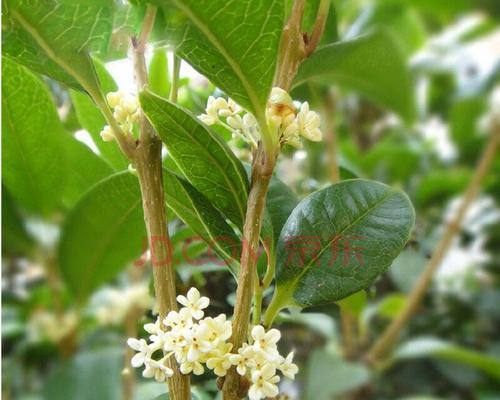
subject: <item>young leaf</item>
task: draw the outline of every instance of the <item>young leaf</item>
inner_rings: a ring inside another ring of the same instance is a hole
[[[414,221],[414,212],[410,202],[406,195],[378,182],[362,180],[351,180],[336,184],[314,193],[299,203],[288,219],[281,233],[277,249],[277,263],[276,276],[277,288],[275,303],[281,305],[295,304],[302,306],[318,305],[340,300],[371,285],[375,278],[386,270],[405,245]]]
[[[168,66],[168,60],[166,50],[162,48],[157,48],[154,52],[151,60],[149,66],[149,87],[152,92],[162,97],[168,97],[170,90],[170,86]]]
[[[362,94],[398,113],[405,119],[411,121],[415,116],[415,104],[412,78],[402,52],[391,35],[381,30],[372,34],[360,37],[354,40],[330,44],[319,49],[309,58],[302,63],[294,83],[297,86],[307,81],[312,80],[332,84],[336,84],[358,91]]]
[[[276,64],[276,59],[283,26],[283,14],[284,6],[282,0],[249,0],[244,2],[233,0],[174,0],[174,3],[190,22],[177,49],[179,55],[223,90],[231,97],[258,117],[263,116],[265,104],[272,85]]]
[[[137,178],[127,172],[113,175],[98,183],[82,197],[68,215],[62,230],[62,234],[59,246],[59,256],[61,272],[64,280],[77,299],[83,300],[95,289],[115,276],[133,260],[141,255],[145,233],[140,190]]]
[[[106,50],[112,29],[114,4],[112,0],[89,0],[82,3],[71,0],[62,0],[55,2],[39,0],[32,1],[26,0],[7,0],[6,5],[6,30],[3,35],[3,52],[18,62],[36,71],[61,81],[74,88],[83,88],[87,91],[98,93],[99,89],[98,81],[88,51]]]
[[[112,167],[117,171],[127,169],[128,161],[123,154],[115,142],[104,142],[100,136],[100,132],[107,123],[102,113],[89,96],[85,93],[74,90],[70,90],[70,95],[78,120],[83,128],[88,131],[91,136],[93,141],[104,159],[109,162]],[[107,71],[104,65],[100,60],[93,59],[97,75],[99,79],[101,87],[104,93],[112,92],[117,90],[117,86],[110,74]]]
[[[226,223],[224,218],[220,212],[211,205],[209,201],[188,182],[167,169],[164,169],[164,187],[167,205],[174,211],[177,216],[181,219],[197,234],[226,262],[232,273],[236,276],[241,249],[240,239],[236,235],[233,229]]]
[[[68,134],[63,134],[62,137],[63,150],[67,156],[67,168],[66,172],[71,178],[67,179],[63,195],[63,201],[66,206],[72,207],[85,191],[98,182],[111,174],[113,170],[107,163],[94,153],[85,145]]]
[[[3,91],[2,100],[3,111],[2,126],[3,133],[2,140],[3,167],[2,172],[3,182],[17,202],[30,211],[45,215],[55,211],[60,204],[62,193],[66,179],[66,160],[61,141],[61,137],[64,133],[54,105],[47,89],[40,79],[23,67],[4,57],[2,65],[2,87]]]
[[[142,92],[140,96],[141,107],[167,147],[170,155],[189,182],[229,219],[241,228],[245,217],[248,188],[248,180],[243,166],[226,144],[212,131],[186,110],[164,99],[149,92]]]

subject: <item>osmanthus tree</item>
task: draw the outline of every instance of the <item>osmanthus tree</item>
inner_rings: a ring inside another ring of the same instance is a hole
[[[289,307],[307,307],[339,301],[368,287],[388,268],[407,243],[414,223],[414,210],[405,193],[378,182],[360,179],[343,180],[317,191],[299,202],[289,188],[275,176],[275,167],[281,151],[288,146],[301,146],[301,140],[322,141],[320,118],[307,103],[294,101],[290,95],[313,85],[337,84],[359,91],[410,121],[415,117],[412,82],[397,44],[390,35],[379,30],[349,41],[339,41],[331,31],[334,18],[329,1],[247,0],[243,1],[179,0],[116,4],[110,0],[69,1],[8,0],[3,3],[3,181],[6,193],[30,213],[59,222],[64,215],[54,260],[75,303],[82,305],[94,290],[111,279],[142,252],[142,238],[147,235],[153,269],[157,320],[144,326],[151,340],[130,338],[129,346],[139,352],[131,360],[133,367],[144,366],[144,376],[167,382],[171,400],[191,399],[190,376],[213,370],[224,399],[277,397],[280,374],[292,379],[297,370],[291,353],[282,357],[276,348],[281,333],[271,326],[280,311]],[[237,283],[234,314],[203,318],[209,300],[192,287],[185,296],[177,291],[167,217],[169,208],[226,263]],[[225,95],[210,97],[204,114],[196,115],[177,103],[180,60],[185,61],[215,84]],[[48,78],[55,93],[69,94],[82,126],[89,132],[100,154],[94,153],[66,132],[43,77]],[[135,95],[121,92],[98,59],[109,60],[124,54],[109,51],[109,42],[125,38],[137,88]],[[152,62],[148,72],[145,55],[147,48],[170,45],[176,58],[170,89],[162,84],[165,71]],[[225,140],[230,132],[251,152],[251,166],[245,166]],[[272,286],[272,297],[265,307],[262,299]],[[347,254],[339,254],[339,246],[348,246]]]

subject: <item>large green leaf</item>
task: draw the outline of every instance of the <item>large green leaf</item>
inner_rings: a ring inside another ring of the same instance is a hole
[[[237,275],[238,262],[241,251],[241,244],[233,229],[228,225],[220,212],[212,206],[205,196],[198,192],[190,183],[168,170],[164,169],[164,185],[167,205],[197,234],[205,241],[207,242],[229,267],[233,274]]]
[[[294,304],[302,306],[308,306],[327,303],[339,300],[372,284],[376,277],[387,269],[406,243],[414,221],[414,213],[411,203],[405,194],[378,182],[362,180],[350,180],[333,185],[314,193],[299,203],[288,219],[281,233],[277,249],[277,263],[276,276],[277,286],[275,304],[280,305]]]
[[[122,170],[126,168],[129,163],[115,142],[104,142],[100,136],[100,132],[107,123],[102,113],[88,95],[71,89],[70,95],[78,120],[83,128],[88,131],[91,136],[93,141],[101,154],[111,165],[116,170]],[[112,77],[107,71],[102,63],[98,60],[94,59],[96,70],[102,89],[105,93],[112,92],[117,90],[117,86]]]
[[[263,116],[265,103],[270,92],[275,71],[277,53],[282,32],[284,7],[282,0],[248,0],[243,2],[238,0],[173,0],[173,2],[188,19],[190,23],[187,27],[182,39],[177,48],[179,55],[223,90],[237,102],[258,116]]]
[[[353,40],[335,43],[320,48],[309,58],[302,63],[294,83],[297,86],[310,80],[331,84],[336,84],[355,90],[381,104],[398,113],[407,120],[412,120],[415,115],[414,86],[410,72],[400,48],[391,35],[383,31],[379,31]]]
[[[2,70],[3,79],[2,84],[3,93],[2,98],[3,113],[2,124],[2,168],[3,182],[17,202],[30,211],[46,215],[54,211],[60,205],[62,193],[66,178],[66,160],[61,141],[61,137],[64,133],[54,105],[47,89],[40,79],[23,67],[8,59],[3,59]]]
[[[122,398],[121,379],[120,373],[123,368],[123,347],[119,348],[115,347],[81,352],[72,359],[66,361],[59,365],[49,376],[43,388],[43,399],[50,400],[65,400],[69,399],[78,400],[93,400],[97,399],[118,400]]]
[[[84,2],[77,2],[70,0],[49,1],[45,0],[8,0],[5,5],[6,11],[6,29],[3,33],[3,52],[18,62],[36,71],[61,81],[74,88],[82,88],[99,94],[98,81],[88,51],[106,50],[112,29],[114,4],[112,0],[88,0]]]
[[[499,380],[500,380],[500,359],[494,356],[482,353],[432,337],[421,337],[408,341],[395,350],[394,355],[394,359],[407,359],[425,357],[434,357],[471,366],[480,370]]]
[[[64,151],[67,156],[67,161],[66,172],[69,177],[64,188],[63,201],[66,206],[72,207],[81,196],[85,192],[92,186],[106,177],[112,174],[113,170],[107,163],[98,156],[87,146],[68,134],[62,136],[62,142],[64,147]]]
[[[248,188],[248,180],[243,166],[230,149],[217,135],[186,110],[160,97],[148,92],[143,92],[140,96],[140,100],[143,111],[156,129],[161,138],[166,145],[170,155],[188,181],[228,218],[241,228],[245,217]]]
[[[98,183],[84,195],[70,212],[63,227],[59,248],[59,257],[62,276],[74,295],[81,300],[87,297],[91,292],[102,284],[116,276],[130,262],[140,256],[146,233],[145,232],[139,184],[137,177],[127,172],[116,174]]]

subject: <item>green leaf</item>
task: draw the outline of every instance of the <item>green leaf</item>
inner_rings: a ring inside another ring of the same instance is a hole
[[[170,91],[170,87],[167,55],[165,49],[161,48],[157,48],[154,52],[151,60],[149,66],[149,87],[152,92],[162,97],[168,97]]]
[[[409,341],[401,345],[394,353],[395,360],[403,359],[407,359],[425,357],[434,357],[467,365],[473,367],[482,371],[500,381],[500,358],[481,353],[477,351],[468,349],[433,337],[421,337]]]
[[[69,399],[80,400],[89,400],[100,399],[117,400],[121,398],[121,375],[120,373],[123,368],[123,349],[117,347],[81,352],[73,359],[66,361],[59,365],[49,377],[45,384],[43,391],[43,398],[49,400],[65,400]]]
[[[277,54],[283,26],[283,14],[284,6],[282,0],[248,0],[244,2],[233,0],[174,0],[173,2],[189,20],[189,24],[177,49],[178,54],[240,104],[256,115],[258,119],[263,117],[265,104],[271,88],[275,71]]]
[[[125,172],[116,174],[98,183],[82,197],[68,215],[62,230],[59,248],[59,256],[61,272],[64,280],[75,296],[80,299],[84,299],[97,287],[113,278],[133,260],[140,256],[145,235],[140,189],[137,177]]]
[[[62,140],[64,147],[64,151],[67,156],[67,161],[66,172],[71,178],[67,180],[63,195],[63,201],[66,206],[72,207],[85,191],[98,182],[108,176],[112,174],[113,170],[107,163],[94,153],[88,147],[71,136],[62,134]]]
[[[296,86],[311,80],[331,84],[336,84],[359,92],[386,107],[396,112],[409,122],[415,118],[415,106],[413,82],[403,54],[391,35],[383,31],[379,31],[353,40],[331,44],[318,49],[311,57],[304,61],[299,69],[294,85]]]
[[[94,143],[105,160],[109,162],[112,167],[116,170],[122,170],[127,168],[128,162],[123,154],[115,142],[104,142],[100,136],[100,132],[107,123],[102,113],[88,95],[71,89],[70,96],[78,119],[82,127],[89,132]],[[103,63],[94,58],[95,69],[100,81],[101,86],[104,93],[112,92],[117,90],[117,86],[110,74],[107,71]]]
[[[174,211],[177,216],[181,219],[215,251],[228,266],[233,274],[237,275],[239,263],[238,263],[241,252],[241,244],[233,229],[226,223],[224,218],[220,212],[211,205],[209,201],[188,182],[170,171],[164,169],[164,187],[167,205]]]
[[[283,306],[293,304],[301,306],[318,305],[340,300],[371,285],[376,278],[387,269],[407,242],[414,220],[414,213],[411,203],[405,194],[378,182],[362,180],[350,180],[333,185],[314,193],[299,203],[288,219],[281,233],[277,248],[277,256],[275,305]]]
[[[370,377],[370,372],[363,364],[344,361],[339,355],[332,354],[324,349],[315,349],[309,358],[308,367],[307,383],[305,400],[329,400],[333,398],[337,398],[340,394],[354,389],[368,382]]]
[[[291,188],[274,175],[270,182],[266,199],[266,208],[269,214],[271,220],[275,238],[277,240],[282,229],[286,221],[293,210],[299,202],[298,198]]]
[[[3,35],[4,52],[11,58],[37,72],[44,74],[61,81],[71,87],[97,93],[99,85],[92,62],[89,56],[89,51],[101,51],[107,48],[110,35],[112,30],[114,5],[112,0],[90,0],[83,2],[76,2],[72,0],[60,0],[56,2],[41,0],[8,0],[6,4],[6,29]]]
[[[60,204],[66,178],[66,160],[61,141],[61,137],[64,133],[54,105],[46,86],[33,74],[23,67],[9,60],[4,58],[2,65],[2,87],[3,91],[2,98],[3,113],[2,124],[3,133],[2,138],[2,172],[3,182],[17,202],[30,211],[44,215],[48,215],[56,210]]]
[[[367,302],[367,295],[365,290],[361,290],[339,301],[338,304],[341,309],[355,316],[359,316],[362,312]]]
[[[232,152],[224,141],[220,139],[217,135],[186,110],[164,99],[149,92],[142,92],[140,96],[141,107],[165,144],[170,155],[189,182],[229,219],[241,228],[245,217],[248,188],[248,180],[243,165]]]
[[[34,244],[34,240],[30,236],[25,228],[22,216],[17,208],[14,200],[8,192],[6,188],[2,187],[2,192],[1,196],[2,202],[2,254],[26,255],[30,254]]]

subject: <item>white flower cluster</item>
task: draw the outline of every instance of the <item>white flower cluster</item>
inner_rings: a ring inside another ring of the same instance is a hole
[[[96,308],[96,316],[101,325],[117,325],[122,323],[126,318],[131,310],[143,311],[151,308],[154,301],[151,295],[147,284],[142,282],[133,284],[123,289],[107,288],[99,292],[95,298],[98,305]]]
[[[248,377],[251,381],[249,396],[251,400],[257,400],[268,397],[275,397],[278,393],[277,383],[280,379],[277,373],[278,369],[286,377],[293,379],[298,370],[297,366],[293,363],[293,352],[285,358],[280,355],[277,349],[277,343],[280,338],[280,332],[274,328],[266,332],[260,324],[252,328],[251,343],[245,343],[237,352],[232,353],[232,344],[228,342],[232,334],[231,324],[223,313],[214,318],[204,316],[204,310],[209,304],[209,299],[201,296],[197,288],[191,288],[185,296],[178,296],[177,300],[183,307],[177,312],[172,310],[162,321],[158,320],[154,323],[147,324],[143,327],[150,334],[148,342],[143,339],[129,338],[127,344],[138,352],[131,361],[133,367],[145,366],[142,376],[162,382],[173,374],[166,361],[173,356],[180,367],[181,373],[199,375],[204,373],[204,365],[220,377],[225,376],[228,370],[234,365],[240,375]],[[159,352],[162,354],[161,358],[152,357]]]
[[[67,311],[60,315],[50,311],[44,310],[39,310],[32,314],[27,324],[27,335],[28,341],[33,342],[49,341],[55,343],[59,342],[72,332],[76,328],[78,321],[77,314],[73,311]]]
[[[312,141],[320,141],[322,137],[320,126],[320,116],[315,112],[310,110],[308,102],[303,102],[298,110],[289,94],[281,88],[276,87],[272,89],[268,103],[266,114],[267,123],[271,132],[278,140],[280,144],[287,143],[296,147],[301,147],[300,136]],[[199,116],[200,120],[208,125],[220,125],[233,132],[233,137],[240,137],[252,146],[256,148],[260,137],[260,130],[256,118],[251,114],[246,112],[231,99],[217,98],[210,96],[206,108],[206,113]]]
[[[118,123],[123,132],[127,134],[132,134],[133,123],[137,121],[139,113],[139,105],[136,96],[127,94],[120,90],[107,93],[106,98],[109,105],[114,111],[114,117]],[[101,138],[105,141],[110,141],[114,140],[114,136],[112,128],[107,124],[100,133]]]

